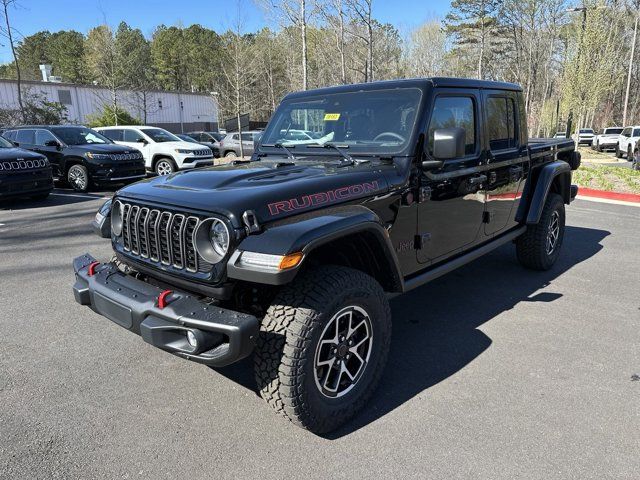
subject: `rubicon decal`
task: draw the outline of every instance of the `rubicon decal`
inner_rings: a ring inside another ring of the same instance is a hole
[[[305,209],[314,206],[333,203],[333,202],[355,198],[378,190],[378,180],[342,187],[333,190],[305,195],[287,200],[284,200],[268,204],[269,211],[272,216],[277,215],[282,212],[288,212]]]

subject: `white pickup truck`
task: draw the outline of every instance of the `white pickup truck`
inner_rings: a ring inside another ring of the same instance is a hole
[[[640,126],[631,126],[624,128],[618,137],[618,145],[616,151],[616,158],[622,158],[626,154],[628,161],[632,161],[634,151],[636,144],[640,138]]]
[[[180,170],[214,165],[214,159],[212,149],[202,145],[184,141],[166,130],[157,127],[145,126],[111,126],[96,128],[96,130],[116,143],[138,149],[143,154],[146,168],[160,175],[168,175]]]
[[[600,152],[607,150],[616,150],[618,145],[619,137],[623,130],[623,127],[609,127],[605,128],[603,132],[595,136],[593,140],[592,148]]]

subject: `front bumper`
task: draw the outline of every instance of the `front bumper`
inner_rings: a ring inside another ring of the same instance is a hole
[[[213,155],[208,157],[187,157],[183,162],[180,168],[185,169],[199,168],[206,167],[214,165],[214,159]]]
[[[248,356],[253,350],[259,329],[259,323],[256,317],[202,302],[187,293],[176,291],[167,297],[168,304],[160,309],[159,296],[164,290],[122,273],[114,263],[101,264],[94,268],[94,274],[90,275],[89,266],[96,261],[91,255],[86,254],[73,260],[76,279],[73,289],[75,298],[78,303],[89,307],[97,313],[140,336],[148,343],[180,357],[214,367],[222,367]],[[192,332],[197,340],[197,347],[191,346],[187,340],[187,331]]]
[[[29,172],[18,172],[0,176],[0,198],[6,198],[20,196],[26,196],[46,193],[53,191],[53,179],[51,175],[51,169],[47,168],[46,170]]]

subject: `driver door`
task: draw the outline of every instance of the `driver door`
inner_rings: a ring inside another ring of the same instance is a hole
[[[420,188],[416,242],[418,262],[422,264],[434,264],[461,252],[478,241],[481,232],[484,207],[484,195],[483,186],[487,178],[480,170],[485,160],[483,152],[480,108],[481,98],[479,90],[471,89],[438,89],[435,94],[434,104],[431,118],[427,127],[425,145],[425,160],[440,161],[433,156],[434,132],[440,129],[464,128],[464,153],[455,158],[443,159],[440,167],[423,169]]]

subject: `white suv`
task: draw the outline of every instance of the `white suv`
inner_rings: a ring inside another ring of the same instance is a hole
[[[625,127],[618,137],[618,146],[616,152],[616,157],[621,158],[626,153],[628,161],[632,161],[633,157],[634,149],[636,144],[640,138],[640,126],[634,126],[630,127]]]
[[[157,175],[168,175],[179,170],[214,165],[213,153],[208,147],[184,141],[171,133],[161,128],[146,126],[113,126],[111,127],[101,127],[94,129],[96,130],[116,143],[135,148],[141,151],[145,160],[146,169],[154,171]]]

